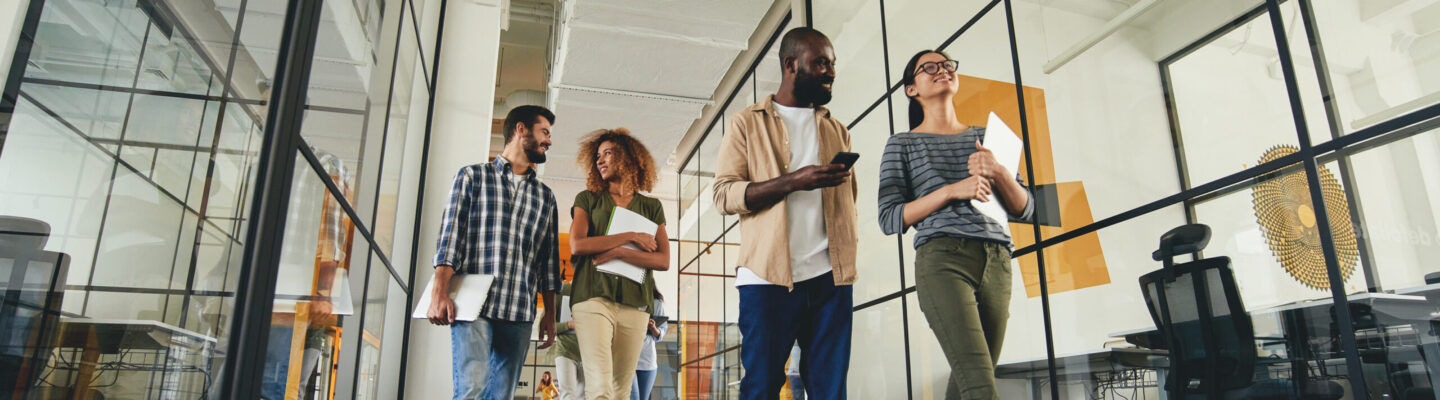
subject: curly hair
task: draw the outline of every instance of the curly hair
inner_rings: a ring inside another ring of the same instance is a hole
[[[629,186],[637,191],[651,191],[658,178],[654,160],[645,145],[631,135],[629,129],[621,128],[596,130],[586,135],[582,140],[577,158],[577,166],[587,171],[586,188],[590,191],[597,193],[607,193],[609,186],[604,180],[595,164],[597,159],[598,151],[602,143],[609,142],[613,144],[617,153],[612,159],[622,177]]]

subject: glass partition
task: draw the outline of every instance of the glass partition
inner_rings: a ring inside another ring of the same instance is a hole
[[[242,375],[221,368],[228,360],[272,361],[268,385],[249,381],[269,396],[394,398],[395,388],[382,383],[398,375],[403,343],[404,302],[411,289],[388,259],[395,225],[411,214],[395,210],[403,156],[423,146],[403,129],[387,137],[385,116],[398,86],[405,88],[402,115],[425,115],[431,83],[423,79],[390,80],[399,53],[415,71],[422,41],[407,14],[409,37],[398,34],[408,0],[326,2],[323,7],[299,146],[277,154],[262,154],[273,82],[281,80],[277,68],[289,1],[278,0],[164,1],[52,1],[30,2],[17,57],[0,112],[0,261],[0,290],[5,296],[0,319],[0,392],[19,398],[219,398],[223,380]],[[257,168],[264,156],[296,159],[289,205],[289,225],[270,234],[285,235],[280,265],[245,265],[258,181]],[[268,354],[228,354],[237,296],[258,290],[275,291],[274,313],[264,316],[273,343]],[[277,288],[243,287],[241,275],[279,272]],[[424,127],[402,117],[412,134]],[[420,21],[434,25],[439,8]],[[433,51],[433,28],[422,45]],[[384,243],[370,242],[384,226]]]

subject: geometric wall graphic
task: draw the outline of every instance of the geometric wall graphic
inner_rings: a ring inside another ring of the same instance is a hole
[[[1268,246],[1284,270],[1299,283],[1316,290],[1329,290],[1330,286],[1318,227],[1306,175],[1303,170],[1283,169],[1257,178],[1258,183],[1252,188],[1252,197],[1256,218]],[[1357,242],[1348,210],[1346,195],[1337,180],[1322,164],[1318,168],[1321,189],[1330,224],[1342,280],[1348,280],[1355,268],[1358,256]],[[1298,152],[1298,148],[1286,144],[1269,149],[1258,162],[1263,163]]]
[[[1021,162],[1021,169],[1015,172],[1024,178],[1027,166],[1033,166],[1036,188],[1036,214],[1042,236],[1051,237],[1094,222],[1083,182],[1057,182],[1043,89],[1024,87],[1024,93],[1028,116],[1031,153],[1035,159],[1033,163]],[[1048,291],[1052,294],[1109,284],[1111,280],[1097,231],[1044,249]],[[968,125],[985,126],[990,112],[994,113],[1019,135],[1021,127],[1015,84],[957,74],[959,89],[954,98],[958,120]],[[1017,260],[1028,297],[1033,299],[1041,295],[1037,260],[1033,253]],[[1010,227],[1016,249],[1036,243],[1031,224],[1011,222]]]

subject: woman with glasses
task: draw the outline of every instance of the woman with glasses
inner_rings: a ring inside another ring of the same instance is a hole
[[[952,371],[946,392],[946,399],[997,399],[994,375],[1006,329],[1011,291],[1010,238],[1003,225],[1008,222],[989,219],[972,205],[971,200],[998,201],[1009,214],[1026,220],[1033,212],[1032,198],[1014,172],[1006,170],[982,144],[986,128],[965,125],[958,120],[953,100],[959,86],[955,71],[959,63],[940,51],[924,50],[912,57],[903,71],[902,85],[909,100],[909,125],[912,131],[891,136],[882,155],[879,184],[879,222],[885,234],[896,234],[915,228],[917,294],[920,306],[940,344]]]
[[[657,179],[657,171],[653,158],[644,145],[623,128],[592,132],[582,139],[577,164],[587,171],[586,190],[577,195],[573,207],[570,233],[571,249],[576,268],[571,293],[572,314],[583,364],[586,398],[592,400],[617,400],[629,397],[650,318],[655,309],[655,283],[652,271],[667,271],[670,264],[664,212],[660,200],[639,193],[652,189]],[[656,232],[648,233],[611,233],[609,227],[613,214],[621,207],[657,224]],[[644,270],[641,281],[601,271],[595,266],[619,259]]]

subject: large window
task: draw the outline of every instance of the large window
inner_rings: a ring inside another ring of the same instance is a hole
[[[859,160],[860,278],[855,287],[855,322],[849,389],[854,398],[942,398],[950,370],[915,298],[913,233],[892,239],[879,232],[874,201],[880,149],[890,135],[907,131],[906,98],[897,88],[904,63],[920,49],[941,49],[960,62],[956,111],[966,124],[984,125],[990,111],[1026,138],[1027,155],[1019,172],[1035,195],[1038,215],[1033,223],[1010,222],[1015,248],[1011,315],[997,371],[1002,398],[1157,397],[1169,372],[1139,278],[1163,267],[1151,257],[1164,233],[1187,222],[1207,224],[1212,236],[1204,252],[1175,262],[1227,256],[1244,313],[1257,339],[1252,386],[1265,386],[1306,398],[1328,391],[1344,398],[1433,397],[1440,372],[1429,315],[1440,313],[1440,268],[1428,261],[1440,254],[1439,150],[1436,140],[1440,29],[1432,17],[1440,5],[1434,0],[1365,1],[1361,0],[981,1],[876,0],[813,3],[814,8],[793,14],[792,27],[808,22],[831,38],[838,59],[834,98],[828,107],[850,130]],[[733,261],[721,250],[740,242],[733,217],[720,217],[710,203],[714,147],[724,123],[712,127],[680,168],[681,250],[682,392],[686,398],[735,398],[738,338],[725,333],[734,322]],[[717,121],[777,90],[774,53],[757,63]]]
[[[261,398],[395,398],[401,362],[409,281],[407,259],[416,199],[401,188],[417,185],[418,169],[406,168],[421,151],[430,95],[440,0],[327,1],[315,6],[287,0],[237,0],[206,2],[151,0],[106,1],[36,0],[30,2],[0,110],[0,203],[0,357],[0,390],[6,397],[223,398],[222,386],[244,386]],[[262,223],[276,248],[262,251],[249,238],[260,214],[256,204],[278,205],[285,224]],[[266,326],[255,343],[267,343],[265,352],[233,354],[240,337],[231,330],[245,324]],[[274,296],[270,314],[241,313],[241,299]],[[268,120],[272,106],[303,114],[298,126]],[[296,98],[282,98],[278,84],[309,81]],[[294,160],[289,174],[265,173],[277,157]],[[243,278],[273,275],[275,288],[247,285]],[[267,252],[280,262],[244,263],[248,256]],[[310,68],[295,68],[285,54],[301,54]],[[266,150],[273,139],[296,145],[278,151]],[[259,195],[288,186],[289,196]],[[264,366],[250,372],[221,366]],[[297,20],[315,30],[291,29]]]

